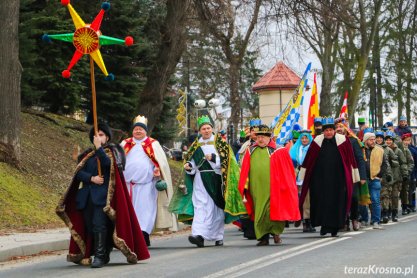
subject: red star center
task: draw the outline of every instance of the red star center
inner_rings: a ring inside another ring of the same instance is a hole
[[[84,54],[89,54],[99,49],[99,36],[96,31],[91,28],[86,26],[87,27],[82,27],[76,30],[73,36],[73,43],[76,49],[80,52]]]

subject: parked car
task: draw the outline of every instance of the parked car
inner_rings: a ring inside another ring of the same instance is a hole
[[[172,149],[169,148],[165,146],[162,146],[168,158],[169,158],[176,161],[181,161],[183,158],[183,152],[179,149],[172,148]]]

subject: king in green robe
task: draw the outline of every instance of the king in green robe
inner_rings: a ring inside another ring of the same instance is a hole
[[[192,224],[192,234],[189,238],[190,242],[200,247],[204,247],[204,240],[216,241],[216,245],[223,245],[224,223],[229,223],[238,219],[239,215],[246,214],[246,210],[238,190],[239,168],[230,146],[219,137],[207,132],[207,123],[200,125],[200,132],[203,136],[195,141],[191,146],[185,158],[185,162],[184,185],[175,189],[174,195],[169,206],[169,210],[178,215],[178,220],[188,224]]]
[[[298,191],[295,182],[295,175],[293,169],[293,165],[287,149],[283,147],[277,148],[275,142],[270,138],[271,130],[265,125],[260,125],[255,131],[257,135],[256,143],[247,150],[244,157],[239,184],[239,191],[244,197],[245,204],[250,218],[254,220],[254,225],[256,237],[259,241],[258,246],[269,245],[269,235],[273,234],[275,244],[281,243],[280,233],[282,235],[286,221],[298,221],[300,218],[300,213],[298,207]]]

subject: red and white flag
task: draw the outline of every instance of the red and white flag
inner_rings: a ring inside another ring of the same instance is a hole
[[[348,116],[348,91],[346,91],[345,94],[343,103],[339,117],[342,117],[346,119]]]

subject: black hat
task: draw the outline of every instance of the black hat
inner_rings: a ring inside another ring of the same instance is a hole
[[[100,131],[100,130],[105,133],[108,138],[109,136],[109,140],[107,141],[110,141],[112,137],[112,133],[109,127],[106,123],[99,123],[98,126],[98,131]],[[94,135],[95,134],[94,127],[92,127],[90,131],[89,136],[91,143],[93,143]]]
[[[262,124],[258,126],[253,129],[256,135],[258,135],[271,136],[272,132],[272,130],[266,125]]]

